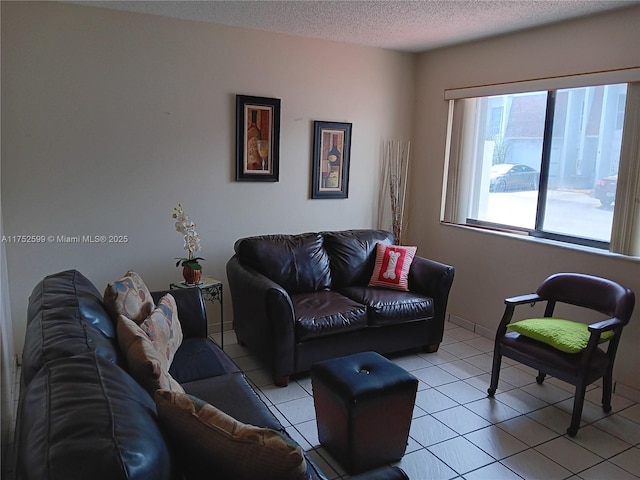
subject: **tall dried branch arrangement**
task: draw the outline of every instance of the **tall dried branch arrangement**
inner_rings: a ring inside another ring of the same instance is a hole
[[[405,204],[408,182],[409,162],[410,156],[410,142],[388,140],[384,147],[382,173],[382,183],[380,205],[383,205],[384,196],[388,191],[390,200],[391,214],[391,224],[395,239],[396,244],[401,244],[403,235],[403,219]]]

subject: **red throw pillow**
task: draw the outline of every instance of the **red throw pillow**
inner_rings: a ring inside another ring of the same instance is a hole
[[[405,246],[389,245],[378,241],[376,249],[376,260],[374,270],[368,286],[375,287],[382,287],[399,290],[408,291],[408,272],[417,249],[415,246]]]

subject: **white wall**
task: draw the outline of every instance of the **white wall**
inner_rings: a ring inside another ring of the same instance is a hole
[[[485,332],[494,332],[503,312],[503,298],[532,291],[549,274],[560,271],[577,271],[605,276],[624,283],[640,295],[640,261],[633,259],[554,246],[530,239],[515,240],[511,237],[457,227],[441,225],[439,221],[448,105],[443,98],[444,89],[514,81],[629,67],[640,66],[640,7],[602,15],[422,54],[418,58],[416,88],[416,107],[414,121],[414,152],[410,207],[409,241],[417,244],[420,251],[455,266],[456,273],[449,305],[450,313],[464,320],[475,323]],[[640,338],[640,303],[628,328],[624,330],[615,370],[615,379],[628,386],[640,391],[640,356],[638,346]]]
[[[77,267],[101,289],[129,269],[137,270],[153,290],[163,288],[181,276],[172,259],[183,255],[181,236],[173,228],[172,209],[180,201],[201,234],[205,273],[226,281],[224,266],[233,253],[233,241],[245,235],[372,227],[377,219],[376,206],[381,143],[388,138],[409,138],[413,103],[414,55],[165,18],[49,2],[2,2],[2,202],[6,234],[81,235],[128,234],[128,244],[7,244],[12,311],[17,349],[22,350],[28,294],[44,275]],[[282,98],[279,183],[235,183],[235,94]],[[314,120],[353,122],[349,198],[340,200],[309,200]],[[225,320],[231,320],[231,302],[227,300]]]

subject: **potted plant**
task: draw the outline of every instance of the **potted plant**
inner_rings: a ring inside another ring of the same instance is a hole
[[[174,212],[172,216],[176,221],[175,225],[176,231],[183,234],[184,242],[184,249],[188,251],[188,257],[177,257],[176,267],[183,266],[183,276],[186,284],[193,285],[199,283],[202,273],[202,267],[199,261],[205,258],[194,256],[194,253],[200,250],[200,238],[195,228],[195,223],[191,221],[184,211],[180,203],[174,208]]]

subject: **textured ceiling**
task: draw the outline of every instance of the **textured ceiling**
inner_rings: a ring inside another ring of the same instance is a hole
[[[265,0],[207,1],[78,1],[73,3],[208,22],[280,33],[413,52],[437,48],[601,12],[640,4],[640,0],[417,0],[412,1],[402,0],[374,1],[362,0],[332,1],[281,1]]]

